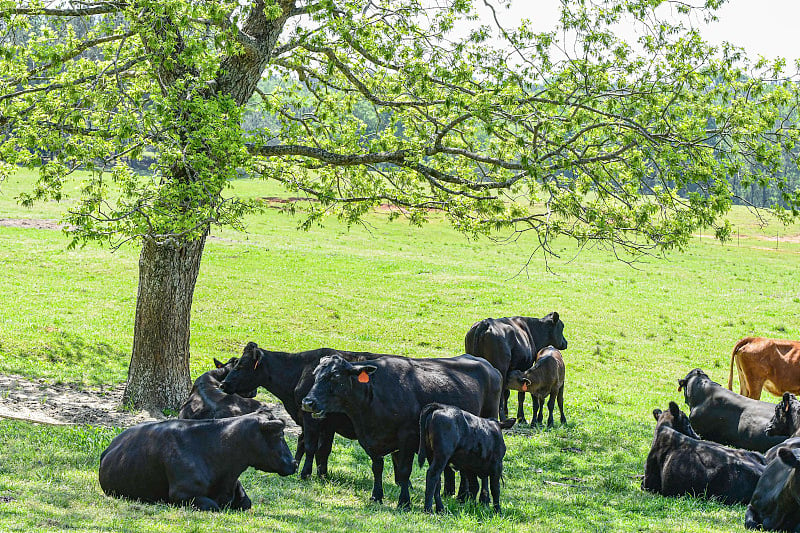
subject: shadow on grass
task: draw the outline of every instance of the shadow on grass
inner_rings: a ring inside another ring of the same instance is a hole
[[[79,335],[67,332],[58,332],[45,335],[40,345],[6,350],[0,346],[0,370],[28,377],[44,377],[57,382],[94,385],[116,383],[126,380],[127,367],[130,359],[130,352],[103,342],[85,338]]]

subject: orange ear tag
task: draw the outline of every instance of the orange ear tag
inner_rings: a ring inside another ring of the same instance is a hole
[[[358,375],[358,381],[361,383],[368,383],[370,379],[369,376],[365,370],[361,370],[363,371]]]
[[[526,383],[523,383],[521,389],[524,393],[525,392],[528,390],[527,385]]]

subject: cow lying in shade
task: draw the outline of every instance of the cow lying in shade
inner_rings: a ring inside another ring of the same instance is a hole
[[[252,398],[256,395],[257,389],[246,391],[236,394],[228,394],[220,390],[220,385],[239,360],[235,357],[231,357],[225,364],[214,358],[215,368],[199,376],[195,381],[189,396],[180,409],[179,418],[186,419],[212,419],[234,417],[254,412],[264,407],[262,403]]]
[[[782,447],[778,450],[776,459],[769,463],[756,487],[746,511],[745,520],[745,527],[749,529],[760,529],[772,531],[800,532],[800,480],[800,450],[793,450]]]
[[[519,391],[519,406],[518,419],[519,423],[525,423],[524,410],[524,396],[526,392],[531,393],[533,406],[532,423],[542,423],[543,415],[544,399],[549,396],[548,405],[549,410],[548,427],[552,427],[554,421],[553,412],[555,403],[557,398],[562,424],[566,423],[563,406],[563,396],[565,377],[565,365],[560,351],[549,345],[538,352],[536,362],[532,367],[525,371],[513,370],[509,372],[507,382],[507,389]]]
[[[686,403],[690,406],[689,417],[694,428],[704,439],[727,445],[763,453],[782,442],[785,437],[768,436],[765,431],[774,411],[774,404],[751,399],[732,392],[713,381],[701,369],[697,368],[689,372],[685,378],[678,380],[678,391],[683,390]]]
[[[267,412],[256,412],[244,416],[214,420],[172,420],[142,424],[126,430],[113,439],[109,446],[100,456],[99,483],[107,495],[139,500],[145,502],[164,502],[180,505],[189,505],[200,510],[219,510],[223,508],[246,510],[252,506],[238,478],[248,466],[285,476],[293,474],[297,466],[283,437],[284,423]]]
[[[784,393],[781,401],[774,408],[773,416],[766,429],[766,434],[772,436],[787,436],[796,437],[800,436],[800,403],[792,393]]]
[[[506,449],[501,430],[512,427],[516,421],[512,418],[501,423],[494,419],[481,418],[453,406],[431,403],[422,408],[419,419],[420,433],[418,460],[420,467],[428,460],[429,466],[426,475],[425,512],[431,512],[434,498],[437,512],[444,512],[440,491],[441,475],[449,463],[470,479],[469,486],[475,487],[480,476],[482,485],[479,502],[489,505],[489,482],[495,511],[500,513],[500,483],[502,475],[503,459]],[[468,497],[474,499],[475,495],[472,491]]]
[[[670,402],[669,410],[663,413],[656,409],[653,413],[657,420],[654,440],[646,461],[645,476],[642,482],[642,489],[668,496],[692,495],[716,498],[726,504],[745,503],[749,502],[758,481],[765,468],[765,457],[759,453],[725,447],[716,443],[698,440],[686,416],[674,402]]]

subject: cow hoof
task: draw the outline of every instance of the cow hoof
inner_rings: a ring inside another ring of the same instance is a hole
[[[370,500],[371,501],[378,504],[383,504],[383,502],[382,498],[377,498],[371,495]]]
[[[411,506],[410,502],[400,502],[402,503],[398,503],[397,510],[403,512],[407,512],[411,510]]]
[[[523,417],[517,419],[517,424],[526,424],[528,423],[526,419]]]

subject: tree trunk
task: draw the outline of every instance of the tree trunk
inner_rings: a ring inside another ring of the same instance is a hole
[[[204,236],[196,240],[158,244],[150,238],[144,240],[139,263],[139,280],[134,328],[133,349],[123,403],[138,409],[178,409],[188,395],[191,385],[189,366],[190,317],[193,294],[205,241]]]

